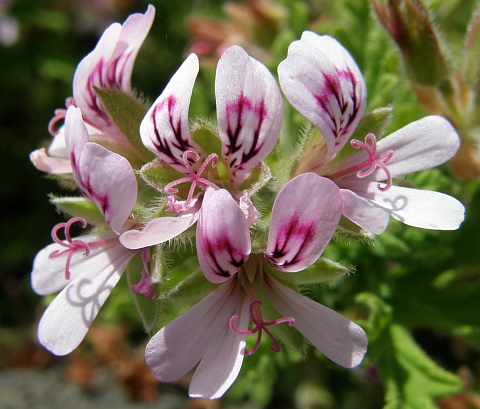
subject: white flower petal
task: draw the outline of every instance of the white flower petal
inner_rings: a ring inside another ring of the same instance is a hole
[[[376,182],[371,182],[365,197],[371,199],[373,203],[385,209],[393,217],[408,225],[422,228],[438,230],[457,230],[464,219],[465,208],[459,201],[451,196],[442,193],[431,191],[393,186],[384,192],[378,191]]]
[[[236,379],[243,363],[244,353],[246,342],[246,335],[242,335],[235,333],[227,324],[212,342],[197,368],[190,383],[189,394],[192,397],[199,397],[211,399],[216,399],[221,397]],[[247,331],[250,319],[249,314],[250,299],[242,290],[241,299],[234,314],[239,316],[235,323],[238,329]]]
[[[327,36],[320,36],[311,32],[304,32],[301,39],[292,43],[289,47],[287,58],[278,67],[279,78],[282,90],[291,104],[321,131],[328,145],[328,157],[332,158],[346,143],[363,115],[366,104],[366,87],[361,73],[353,59],[341,44],[331,37]]]
[[[183,173],[187,172],[183,159],[183,154],[188,150],[193,150],[204,159],[206,156],[202,149],[192,139],[190,135],[188,118],[190,101],[195,81],[199,68],[198,57],[194,54],[190,54],[171,79],[162,93],[157,99],[144,117],[140,127],[140,132],[143,144],[152,152],[175,169]]]
[[[101,233],[79,236],[73,239],[87,243],[97,243],[96,246],[90,249],[89,255],[84,255],[84,252],[80,250],[73,255],[70,265],[71,278],[69,280],[65,278],[66,263],[68,254],[66,253],[62,256],[54,258],[49,257],[54,251],[63,252],[66,248],[56,243],[50,244],[39,252],[34,259],[31,277],[31,284],[33,289],[37,294],[46,295],[54,293],[60,290],[85,272],[92,271],[101,271],[107,268],[112,263],[110,252],[118,250],[111,249],[115,246],[119,247],[120,251],[122,247],[118,243],[116,234],[111,231],[106,231]]]
[[[295,319],[294,327],[299,331],[318,349],[331,360],[344,367],[351,368],[358,366],[362,361],[367,349],[368,341],[365,333],[361,327],[334,311],[303,296],[271,278],[265,288],[266,294],[273,307],[281,314]]]
[[[195,223],[198,217],[198,213],[177,217],[165,217],[155,218],[147,224],[143,230],[131,230],[127,231],[120,236],[120,241],[126,248],[137,249],[148,247],[167,241],[181,234]]]
[[[390,216],[389,212],[380,207],[377,206],[370,201],[358,195],[352,191],[347,189],[341,189],[341,192],[343,200],[343,215],[355,223],[363,229],[374,234],[380,234],[385,230],[388,224]]]
[[[111,119],[105,111],[95,92],[94,87],[119,89],[131,94],[131,76],[135,59],[142,44],[152,25],[156,9],[150,5],[144,15],[138,13],[130,15],[123,25],[115,23],[108,27],[103,34],[94,50],[80,62],[75,73],[73,84],[73,95],[77,106],[82,109],[87,122],[101,129],[112,126]]]
[[[332,237],[340,219],[342,211],[342,198],[339,189],[335,183],[314,173],[305,173],[294,178],[283,187],[275,200],[272,212],[266,255],[269,263],[276,269],[281,271],[296,272],[304,269],[316,261],[320,256]]]
[[[40,343],[53,353],[57,355],[65,355],[73,351],[82,341],[101,307],[121,276],[126,265],[136,253],[117,245],[105,254],[111,259],[107,267],[102,269],[96,268],[85,271],[76,278],[70,281],[66,287],[60,292],[44,313],[39,323],[38,336]]]
[[[247,177],[250,170],[269,154],[277,143],[283,116],[283,104],[280,91],[276,82],[272,75],[264,65],[252,58],[240,46],[232,46],[224,52],[218,63],[216,75],[215,86],[219,132],[223,147],[222,152],[224,162],[229,170],[231,179],[238,186]]]
[[[247,221],[243,212],[227,190],[221,189],[216,191],[211,188],[207,188],[203,201],[197,226],[196,242],[199,264],[206,278],[213,283],[219,283],[227,280],[236,273],[242,264],[247,260],[251,250],[251,240]]]
[[[170,382],[179,379],[192,369],[201,359],[217,337],[223,332],[225,328],[229,328],[229,319],[234,315],[238,305],[242,302],[239,286],[233,279],[220,286],[194,306],[173,320],[154,335],[146,346],[145,355],[147,364],[157,379],[163,382]]]
[[[409,124],[379,141],[377,145],[378,155],[388,150],[393,150],[393,157],[387,162],[387,167],[393,177],[431,168],[442,164],[451,159],[456,153],[460,146],[460,139],[456,131],[453,127],[445,118],[438,116],[428,116]],[[382,170],[376,172],[376,180],[385,180],[384,173]]]

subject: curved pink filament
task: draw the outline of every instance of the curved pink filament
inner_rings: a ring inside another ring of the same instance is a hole
[[[59,131],[55,129],[55,127],[58,121],[65,118],[67,110],[65,109],[56,109],[54,112],[54,117],[49,121],[48,128],[49,133],[53,136],[54,136],[58,135]],[[75,105],[74,98],[70,97],[66,99],[65,104],[67,108],[71,105]]]
[[[370,133],[366,137],[364,142],[354,139],[349,143],[356,149],[364,149],[368,155],[368,159],[358,164],[343,170],[331,176],[332,179],[338,178],[357,171],[357,178],[364,178],[372,174],[376,168],[382,169],[386,176],[386,184],[382,187],[380,183],[377,186],[379,190],[384,191],[388,190],[392,185],[392,177],[390,172],[386,165],[393,155],[393,150],[389,150],[377,155],[377,142],[374,134]],[[366,170],[361,170],[368,167]]]
[[[242,330],[236,327],[235,322],[239,316],[237,315],[232,316],[229,321],[230,328],[235,332],[241,335],[252,335],[257,333],[257,338],[255,344],[251,350],[245,350],[245,355],[251,355],[257,351],[261,341],[262,331],[264,331],[272,341],[275,344],[270,346],[270,349],[274,352],[279,352],[281,348],[279,343],[275,337],[267,328],[269,326],[288,322],[289,326],[293,326],[296,320],[292,317],[285,317],[277,319],[273,321],[264,321],[260,307],[262,304],[262,300],[253,300],[250,306],[250,317],[255,326],[252,330]]]
[[[192,168],[190,162],[191,158],[195,162],[199,160],[200,156],[198,153],[189,150],[184,153],[183,158],[184,163],[190,175],[172,182],[165,186],[164,191],[171,194],[177,193],[179,191],[173,187],[183,183],[192,183],[186,201],[187,207],[193,196],[196,186],[211,187],[216,190],[219,188],[214,184],[206,179],[201,177],[201,175],[210,162],[214,168],[217,164],[218,156],[214,153],[210,154],[204,161],[198,171],[196,173]]]
[[[84,218],[79,217],[75,217],[64,223],[60,223],[54,226],[51,233],[52,239],[58,244],[67,248],[63,251],[55,250],[48,256],[52,259],[60,257],[68,253],[65,270],[65,278],[69,280],[71,275],[70,270],[70,265],[74,254],[78,251],[84,250],[84,256],[88,256],[90,252],[90,246],[82,240],[72,240],[70,230],[72,224],[78,222],[82,223],[82,228],[88,226]],[[64,230],[65,238],[66,242],[61,240],[58,236],[58,231],[63,228]]]

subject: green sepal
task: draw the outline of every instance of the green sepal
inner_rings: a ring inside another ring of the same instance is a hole
[[[153,284],[162,283],[168,282],[169,262],[168,251],[166,243],[162,243],[154,246],[152,252],[150,279]]]
[[[265,186],[272,180],[272,175],[268,166],[262,161],[251,170],[249,176],[242,183],[239,188],[239,190],[248,190],[251,196],[256,193]]]
[[[350,220],[343,216],[342,216],[340,220],[334,235],[334,239],[347,242],[360,241],[369,244],[373,245],[375,242],[375,236],[371,233],[363,229],[359,226]]]
[[[196,143],[202,148],[204,152],[208,154],[215,153],[220,159],[222,152],[222,146],[221,142],[220,137],[216,128],[213,124],[206,120],[201,118],[197,118],[190,126],[190,131],[192,140]]]
[[[381,138],[390,122],[392,118],[393,107],[389,106],[376,109],[364,115],[355,129],[350,139],[351,140],[356,139],[363,142],[366,136],[370,133],[374,134],[378,140]],[[359,149],[355,149],[350,143],[346,143],[342,149],[337,154],[332,162],[330,162],[329,166],[334,166],[342,162],[353,155],[359,152]]]
[[[200,269],[196,269],[167,292],[160,294],[160,298],[176,304],[185,305],[193,305],[202,299],[218,286],[208,281]]]
[[[108,227],[108,223],[106,221],[104,216],[93,202],[83,197],[58,197],[50,194],[50,202],[56,207],[59,212],[71,217],[82,217],[89,225],[93,225],[99,227]]]
[[[63,188],[67,190],[74,191],[78,189],[78,186],[77,186],[73,176],[73,173],[69,173],[57,174],[49,173],[51,174],[47,174],[47,178],[54,181],[60,185]]]
[[[140,169],[139,174],[144,181],[150,186],[159,191],[163,192],[164,188],[167,184],[186,176],[161,160],[155,160],[146,164]],[[174,187],[178,190],[178,194],[182,196],[188,195],[189,185],[185,184],[181,184]]]
[[[467,35],[463,65],[463,73],[466,81],[477,93],[480,92],[480,8],[475,13],[467,30]]]
[[[149,160],[151,160],[154,156],[150,151],[146,149],[141,140],[139,131],[140,125],[148,109],[146,106],[134,97],[118,89],[106,88],[95,88],[95,92],[100,99],[110,117],[114,123],[131,144],[138,152],[140,157],[134,160],[140,160],[144,163]]]
[[[158,329],[158,324],[161,320],[162,317],[163,303],[160,301],[138,293],[130,291],[137,310],[141,318],[145,330],[151,337]],[[141,273],[143,267],[140,254],[137,254],[127,266],[126,269],[126,276],[129,287],[140,282],[141,278],[142,278]],[[157,292],[157,288],[154,287],[154,291]]]
[[[458,377],[442,368],[429,358],[421,348],[417,345],[408,329],[398,324],[391,324],[377,341],[370,344],[370,352],[377,357],[377,367],[386,389],[385,396],[386,403],[383,409],[436,409],[435,399],[442,397],[455,395],[462,390],[462,382]]]
[[[340,279],[346,275],[354,271],[354,267],[348,267],[326,258],[320,257],[314,264],[303,270],[295,273],[291,273],[276,271],[274,273],[277,278],[282,282],[297,285],[303,285],[318,284]]]
[[[324,164],[328,148],[326,141],[321,132],[312,125],[308,125],[300,134],[300,142],[296,147],[291,159],[292,163],[292,176],[298,175],[309,171],[318,172]]]

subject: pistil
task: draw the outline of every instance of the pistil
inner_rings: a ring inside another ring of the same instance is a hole
[[[212,153],[206,158],[197,172],[194,171],[190,163],[190,160],[197,161],[200,159],[200,155],[193,151],[188,150],[183,154],[183,159],[185,166],[188,171],[190,176],[185,177],[172,182],[166,185],[164,189],[166,193],[173,194],[177,193],[179,190],[173,187],[183,183],[192,183],[186,200],[185,207],[189,206],[197,186],[208,187],[218,190],[219,188],[214,184],[201,176],[206,167],[211,163],[212,167],[216,166],[218,158],[216,154]]]
[[[263,330],[270,338],[274,344],[269,347],[274,352],[279,352],[281,348],[279,343],[272,333],[266,327],[287,322],[289,326],[293,326],[296,320],[292,317],[285,317],[270,321],[264,321],[260,306],[262,305],[262,301],[257,299],[252,301],[250,308],[250,317],[255,326],[253,329],[247,331],[238,329],[235,324],[235,322],[239,315],[235,315],[230,318],[229,323],[231,329],[238,334],[245,335],[252,335],[257,333],[257,339],[253,348],[249,350],[245,349],[245,354],[250,355],[256,352],[259,347]]]
[[[331,179],[337,179],[352,173],[357,172],[357,178],[364,178],[370,175],[378,168],[382,169],[386,176],[387,182],[383,187],[379,182],[378,187],[379,190],[384,191],[388,190],[392,185],[392,177],[390,172],[386,165],[393,155],[393,150],[388,150],[378,155],[377,154],[377,142],[374,134],[370,133],[365,137],[365,142],[355,139],[351,140],[351,145],[356,149],[364,149],[368,155],[368,159],[358,164],[338,172],[330,176]]]

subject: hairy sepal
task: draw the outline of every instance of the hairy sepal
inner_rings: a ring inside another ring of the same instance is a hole
[[[375,242],[375,236],[371,233],[363,229],[359,226],[353,222],[343,216],[342,216],[334,236],[334,239],[345,241],[349,243],[355,241],[361,241],[361,242],[373,245]]]
[[[108,227],[108,225],[103,214],[99,210],[95,203],[84,197],[58,197],[50,194],[50,201],[57,209],[57,211],[71,217],[82,217],[89,225],[93,225],[99,227]]]
[[[142,321],[145,330],[151,337],[157,330],[161,315],[162,306],[161,302],[134,291],[131,291],[132,298]],[[140,281],[141,277],[142,264],[140,254],[137,254],[127,266],[126,271],[126,276],[129,287],[136,284]],[[155,285],[153,288],[156,294],[157,293],[157,289]]]
[[[282,282],[286,284],[301,285],[312,285],[319,284],[331,281],[336,281],[353,272],[354,268],[351,266],[345,266],[332,260],[322,257],[309,267],[299,272],[293,273],[295,274],[276,271],[273,274]]]
[[[164,187],[171,182],[185,177],[186,176],[161,160],[155,160],[146,164],[140,169],[139,174],[144,181],[150,186],[159,191],[163,191]],[[178,189],[178,194],[182,196],[188,195],[189,185],[187,184],[176,185],[174,189]]]
[[[96,93],[102,102],[107,112],[116,126],[129,141],[133,147],[137,150],[139,155],[145,162],[153,158],[153,154],[145,148],[141,140],[139,130],[140,124],[144,117],[148,109],[139,101],[131,95],[117,89],[95,88]]]

